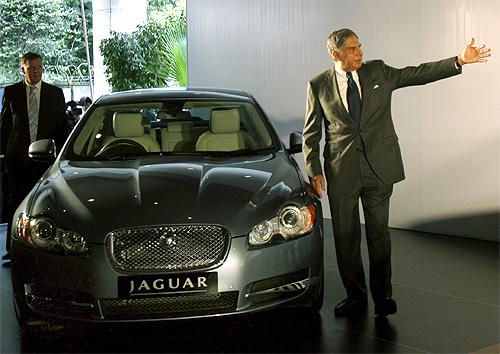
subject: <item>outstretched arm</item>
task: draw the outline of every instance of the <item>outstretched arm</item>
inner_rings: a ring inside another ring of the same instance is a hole
[[[461,65],[474,63],[479,62],[487,62],[487,57],[491,56],[491,48],[486,48],[485,44],[478,47],[474,47],[475,38],[471,38],[470,42],[466,46],[462,52],[458,56],[458,63]]]

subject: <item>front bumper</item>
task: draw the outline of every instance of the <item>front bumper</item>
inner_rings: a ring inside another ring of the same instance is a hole
[[[118,298],[118,276],[125,275],[117,272],[109,263],[104,245],[91,245],[89,255],[84,257],[58,255],[39,252],[14,242],[12,249],[12,275],[16,301],[24,302],[35,316],[57,320],[65,320],[83,322],[131,322],[181,319],[218,316],[254,312],[278,307],[299,306],[309,306],[319,294],[322,279],[323,249],[323,237],[321,228],[317,226],[309,235],[290,241],[262,248],[250,249],[246,237],[232,238],[229,251],[223,263],[205,271],[218,272],[218,293],[212,294],[175,295],[159,297]]]

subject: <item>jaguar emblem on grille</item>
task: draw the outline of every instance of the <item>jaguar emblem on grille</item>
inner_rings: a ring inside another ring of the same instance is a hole
[[[160,236],[160,245],[165,249],[175,249],[177,245],[178,238],[177,237],[174,233],[174,232],[170,230]]]
[[[178,271],[198,269],[209,267],[221,262],[227,250],[229,243],[229,233],[224,229],[218,226],[208,225],[159,225],[127,229],[123,229],[110,232],[107,237],[107,250],[115,268],[120,271],[142,273],[152,271],[156,272],[165,271]]]

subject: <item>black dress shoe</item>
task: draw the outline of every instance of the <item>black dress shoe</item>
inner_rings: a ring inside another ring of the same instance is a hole
[[[395,314],[397,311],[397,306],[396,301],[391,298],[387,298],[382,301],[375,304],[375,314],[378,316],[385,316]]]
[[[334,313],[336,317],[343,317],[362,313],[366,311],[367,305],[367,299],[354,299],[346,298],[338,304],[335,308]]]
[[[11,256],[10,258],[10,252],[7,252],[6,254],[2,256],[2,260],[10,260]]]

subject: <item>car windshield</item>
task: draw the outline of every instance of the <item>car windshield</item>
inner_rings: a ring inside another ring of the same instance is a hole
[[[256,105],[249,102],[224,100],[177,99],[161,101],[123,104],[95,105],[78,126],[66,150],[66,158],[78,160],[101,160],[133,158],[147,154],[189,154],[220,155],[259,154],[272,152],[278,149],[277,138],[267,120]]]

